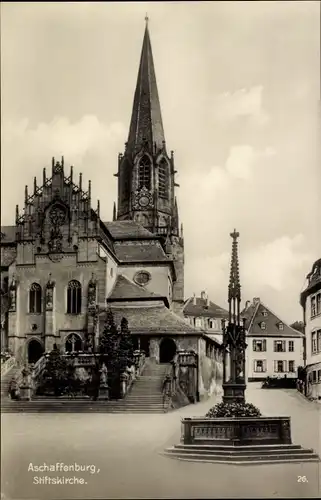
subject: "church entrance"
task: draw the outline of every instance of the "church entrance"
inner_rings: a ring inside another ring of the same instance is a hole
[[[177,348],[175,342],[172,338],[168,338],[166,337],[162,339],[160,343],[159,358],[160,363],[168,363],[172,361],[176,353]]]
[[[40,358],[43,354],[43,348],[40,342],[39,341],[34,339],[29,342],[28,347],[28,363],[31,364],[35,364]]]

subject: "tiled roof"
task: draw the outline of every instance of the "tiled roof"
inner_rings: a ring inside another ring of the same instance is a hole
[[[120,274],[117,277],[113,288],[108,298],[108,301],[126,300],[127,301],[141,299],[147,300],[151,300],[155,299],[160,300],[164,298],[162,296],[149,291],[133,282],[126,277]]]
[[[203,317],[216,318],[228,318],[228,311],[227,311],[209,300],[208,308],[206,299],[201,298],[196,296],[195,300],[196,304],[193,303],[194,298],[192,297],[187,299],[186,303],[183,309],[183,314],[187,316]]]
[[[251,304],[247,309],[241,312],[241,317],[245,317],[247,320],[246,327],[247,325],[247,336],[276,337],[296,337],[298,338],[303,337],[303,334],[289,326],[274,313],[264,304],[260,301],[255,304]],[[279,323],[283,323],[283,330],[279,329]],[[262,323],[265,323],[265,329],[260,328]],[[263,311],[267,313],[267,316],[263,315]]]
[[[111,308],[114,315],[115,324],[120,324],[121,319],[124,317],[128,320],[129,328],[132,333],[149,334],[163,334],[180,335],[185,334],[199,336],[203,336],[204,332],[195,329],[186,322],[163,305],[158,304],[152,305],[144,305],[132,307],[124,307],[114,306],[112,303]],[[100,314],[100,329],[103,329],[105,313]]]
[[[162,262],[169,262],[169,260],[160,244],[154,241],[148,242],[148,243],[144,241],[140,242],[116,242],[114,245],[114,250],[117,257],[120,261],[131,262],[153,261]]]
[[[12,243],[14,243],[16,238],[16,226],[1,226],[1,244]]]
[[[122,221],[102,222],[107,228],[110,233],[115,240],[128,240],[138,238],[157,239],[158,237],[147,230],[142,226],[134,221],[128,220],[124,220],[126,221]]]

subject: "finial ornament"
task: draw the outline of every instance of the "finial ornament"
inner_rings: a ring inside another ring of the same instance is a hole
[[[149,18],[147,13],[146,12],[145,17],[146,27],[148,27]]]

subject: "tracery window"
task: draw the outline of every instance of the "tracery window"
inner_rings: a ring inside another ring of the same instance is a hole
[[[65,343],[65,351],[71,353],[77,352],[82,350],[82,341],[81,337],[77,334],[71,333],[73,334],[68,335],[68,336]]]
[[[70,314],[80,314],[81,312],[81,296],[82,292],[81,285],[78,281],[74,280],[73,280],[68,283],[67,296],[67,313]]]
[[[42,290],[40,285],[37,283],[32,283],[32,284],[29,291],[29,312],[32,313],[41,313],[42,294]]]
[[[158,171],[158,179],[159,197],[164,199],[168,199],[169,193],[168,172],[168,164],[164,158],[160,161]]]
[[[139,163],[138,174],[138,186],[140,190],[143,186],[144,187],[149,190],[151,189],[151,164],[150,160],[147,156],[143,156],[145,157],[142,157]]]

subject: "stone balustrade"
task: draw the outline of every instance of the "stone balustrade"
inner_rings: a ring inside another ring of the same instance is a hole
[[[200,418],[195,417],[182,419],[181,442],[185,444],[201,444],[241,446],[248,445],[292,444],[291,437],[290,417],[264,417],[219,418]]]
[[[3,377],[16,365],[16,361],[15,357],[12,356],[5,361],[5,362],[1,364],[1,377]]]

